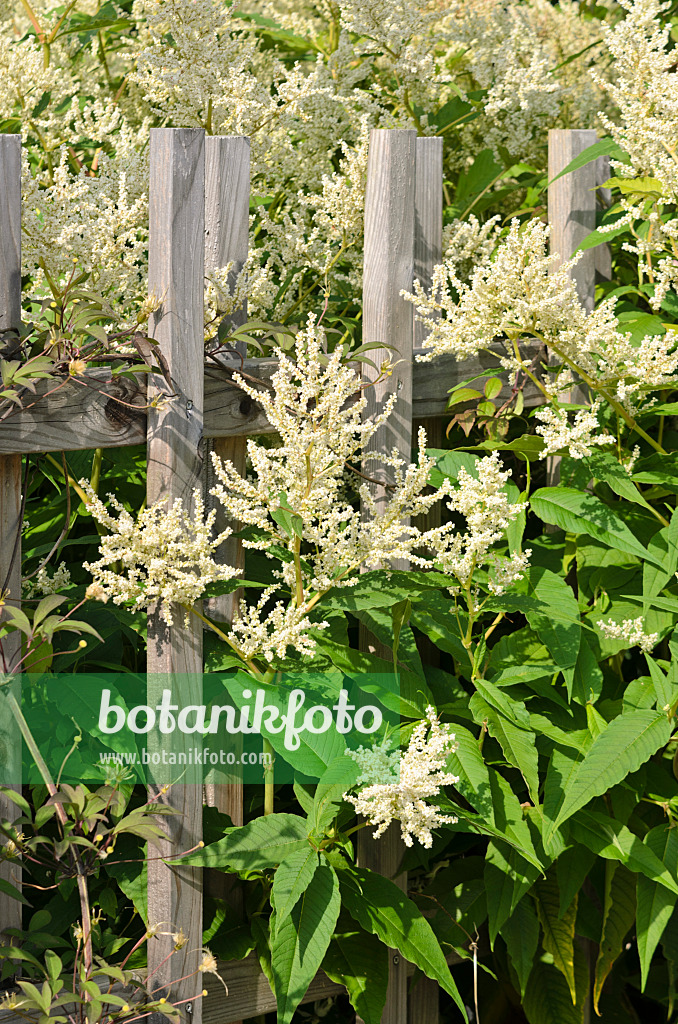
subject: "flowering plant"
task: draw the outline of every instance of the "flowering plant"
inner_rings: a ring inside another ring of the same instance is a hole
[[[145,671],[144,610],[155,608],[175,630],[201,619],[208,668],[224,672],[242,692],[255,681],[273,701],[288,672],[318,672],[326,705],[350,682],[402,717],[389,741],[330,757],[319,739],[295,755],[293,788],[267,767],[241,827],[211,808],[205,810],[205,847],[176,858],[236,876],[246,912],[223,886],[206,894],[205,934],[188,940],[229,960],[255,951],[274,988],[281,1024],[288,1024],[317,968],[342,983],[365,1024],[380,1020],[393,947],[441,985],[450,1015],[505,1018],[507,994],[530,1024],[583,1023],[593,1009],[614,1021],[671,1015],[676,964],[676,766],[678,555],[676,220],[675,25],[673,7],[658,0],[623,0],[616,6],[533,0],[405,3],[380,0],[190,0],[84,0],[57,7],[49,0],[23,0],[20,10],[0,2],[0,119],[23,140],[25,329],[4,336],[2,418],[50,387],[96,383],[102,358],[117,378],[163,365],[139,327],[158,300],[147,289],[147,137],[151,124],[187,125],[252,138],[251,252],[245,267],[217,267],[205,283],[205,357],[219,362],[233,339],[280,360],[270,389],[236,374],[246,397],[262,405],[277,439],[249,439],[246,466],[216,458],[209,493],[145,508],[143,451],[76,453],[27,461],[24,485],[24,619],[5,593],[0,636],[5,669],[32,669],[31,700],[55,714],[38,676],[53,669],[73,674],[59,700],[78,721],[80,670]],[[405,127],[444,139],[444,256],[429,288],[415,282],[408,298],[425,338],[418,359],[496,357],[490,380],[465,380],[452,391],[447,446],[418,432],[416,453],[372,452],[368,442],[393,410],[362,420],[366,383],[359,375],[363,213],[370,128]],[[174,926],[146,920],[141,832],[120,834],[117,866],[81,811],[104,799],[101,791],[58,790],[47,803],[64,809],[66,824],[34,794],[19,835],[4,810],[5,855],[31,863],[75,835],[59,864],[85,864],[93,911],[72,935],[69,876],[52,892],[35,889],[31,927],[13,936],[6,962],[27,962],[48,988],[14,997],[14,1009],[31,1014],[62,999],[61,968],[39,943],[49,924],[63,964],[83,964],[88,929],[95,945],[83,985],[119,951],[141,970],[147,934]],[[610,245],[611,274],[598,282],[593,310],[583,309],[573,279],[580,254],[561,264],[544,223],[547,128],[595,126],[605,135],[587,157],[611,156],[613,175],[600,194],[599,224],[584,246]],[[409,892],[354,861],[394,840]],[[225,563],[221,552],[236,540],[246,549],[243,573]],[[479,993],[472,966],[478,947],[493,961]],[[208,612],[224,594],[233,595],[229,622]],[[131,1013],[158,1010],[151,987]],[[46,814],[47,847],[31,831]],[[111,1002],[100,1013],[118,1019],[129,1011]],[[71,619],[85,596],[87,623]],[[53,750],[73,742],[55,728]],[[450,973],[447,956],[467,961]]]

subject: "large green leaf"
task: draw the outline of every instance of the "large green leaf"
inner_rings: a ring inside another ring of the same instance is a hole
[[[319,865],[303,895],[289,915],[272,929],[271,952],[271,967],[277,1004],[277,1024],[289,1024],[296,1009],[323,961],[338,918],[341,903],[338,882],[335,870],[325,861]]]
[[[626,470],[611,453],[598,451],[591,454],[586,460],[586,468],[590,470],[593,477],[598,480],[607,484],[617,494],[624,499],[640,505],[651,510],[651,507],[631,478]]]
[[[527,983],[536,958],[539,936],[539,924],[530,895],[522,898],[511,915],[504,923],[500,929],[501,936],[506,943],[509,956],[518,978],[521,996],[524,997]]]
[[[568,487],[548,487],[540,489],[533,494],[530,503],[531,509],[543,522],[557,526],[569,533],[588,535],[612,548],[616,548],[644,560],[649,560],[663,569],[662,562],[639,542],[635,535],[626,525],[605,503],[595,496]]]
[[[538,916],[543,930],[543,944],[545,951],[552,955],[554,964],[563,975],[568,985],[573,1005],[576,1005],[577,998],[574,961],[574,940],[577,909],[577,896],[570,904],[566,911],[561,916],[560,909],[560,895],[557,879],[551,871],[546,878],[537,882],[534,889]]]
[[[364,1024],[380,1024],[386,997],[389,975],[389,959],[388,948],[374,935],[357,929],[351,931],[338,933],[332,939],[322,964],[322,968],[330,979],[345,986],[352,1006]]]
[[[476,711],[481,711],[484,719],[487,723],[489,734],[498,741],[508,762],[520,771],[526,784],[531,798],[535,806],[539,804],[538,754],[536,744],[536,735],[532,731],[519,728],[484,701],[477,693],[471,700],[475,716]]]
[[[598,958],[596,963],[593,993],[593,1003],[595,1011],[599,1014],[598,1005],[603,985],[623,947],[626,936],[635,921],[636,901],[636,889],[634,876],[621,864],[608,861],[606,865],[603,922]]]
[[[319,865],[318,852],[308,844],[304,848],[289,853],[280,863],[275,873],[271,893],[271,902],[275,912],[276,929],[280,927],[310,884]]]
[[[484,877],[487,901],[490,941],[493,946],[498,931],[510,917],[525,894],[532,886],[540,874],[539,869],[528,862],[513,848],[491,841],[488,845],[486,853]]]
[[[491,821],[493,817],[492,801],[489,772],[478,746],[478,741],[469,730],[456,724],[454,730],[457,749],[448,759],[448,770],[460,780],[455,787],[477,812],[484,815]]]
[[[544,798],[544,842],[547,847],[559,826],[596,796],[604,793],[642,765],[661,747],[667,743],[671,732],[671,727],[665,714],[644,710],[636,710],[613,719],[602,733],[598,735],[584,756],[576,758],[554,751],[546,778]]]
[[[641,874],[670,892],[678,895],[678,883],[675,865],[668,866],[657,855],[651,847],[645,844],[628,828],[606,814],[594,811],[580,811],[568,824],[571,838],[584,845],[598,856],[608,860],[619,861],[637,874]]]
[[[223,839],[181,859],[179,862],[208,867],[254,870],[278,865],[290,854],[304,850],[309,847],[308,837],[309,827],[305,819],[289,813],[275,813],[255,819],[243,827],[229,829]]]
[[[537,961],[530,976],[522,1006],[525,1014],[530,1024],[584,1024],[584,1007],[588,991],[588,969],[584,955],[579,949],[575,949],[575,971],[577,994],[577,1004],[573,1006],[568,985],[564,977],[553,965]]]
[[[361,926],[378,936],[381,941],[389,947],[398,949],[401,955],[421,969],[427,976],[436,981],[452,997],[466,1019],[464,1006],[438,941],[429,923],[416,906],[395,883],[384,877],[368,870],[354,867],[340,873],[342,901],[348,911]]]
[[[645,988],[652,957],[670,919],[678,898],[678,894],[669,892],[666,887],[642,875],[637,877],[637,903],[636,930],[638,950],[641,967],[641,991]],[[645,838],[644,843],[657,857],[663,864],[672,865],[674,872],[678,861],[678,836],[675,828],[662,824],[652,829]]]

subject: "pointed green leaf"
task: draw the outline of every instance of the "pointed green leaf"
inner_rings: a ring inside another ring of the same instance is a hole
[[[538,754],[536,744],[536,736],[534,732],[519,728],[476,695],[473,696],[472,701],[476,709],[483,707],[483,715],[488,725],[488,733],[498,741],[508,762],[520,771],[526,784],[531,798],[536,807],[539,803]]]
[[[588,535],[608,546],[652,562],[662,568],[662,562],[642,545],[631,530],[605,503],[595,496],[568,487],[545,487],[535,492],[530,501],[531,509],[543,522],[554,525],[570,533]]]
[[[334,869],[323,859],[305,892],[292,911],[280,924],[275,926],[271,942],[271,967],[277,1004],[277,1024],[289,1024],[296,1009],[321,965],[334,930],[340,910],[340,901],[338,880]]]
[[[667,744],[672,728],[664,714],[646,710],[633,710],[612,720],[607,727],[594,741],[583,757],[570,757],[554,752],[547,774],[544,797],[544,841],[547,846],[560,825],[596,796],[601,795],[640,767],[661,747]]]
[[[564,914],[560,916],[560,895],[557,880],[553,873],[549,873],[546,879],[540,880],[535,885],[535,894],[538,917],[543,931],[543,944],[545,951],[552,955],[554,964],[563,975],[568,985],[573,1005],[576,1005],[577,997],[575,979],[574,956],[574,940],[577,909],[577,900],[576,896]]]
[[[416,965],[431,979],[437,981],[454,1000],[466,1019],[464,1006],[438,941],[430,925],[416,906],[395,883],[384,877],[368,870],[354,867],[340,873],[342,901],[352,917],[389,947],[398,949],[403,957]]]
[[[672,893],[664,886],[641,875],[637,877],[637,906],[636,929],[638,950],[641,967],[641,992],[645,987],[652,957],[670,919],[678,898],[678,894]],[[675,828],[662,824],[652,829],[645,838],[644,843],[657,857],[663,864],[672,865],[674,872],[678,861],[678,834]]]
[[[625,938],[635,919],[636,905],[636,889],[634,876],[623,865],[608,861],[606,866],[603,923],[598,958],[596,963],[593,996],[594,1009],[599,1016],[598,1004],[604,983],[623,947]]]
[[[380,1024],[385,1003],[389,976],[389,960],[388,949],[375,935],[359,930],[337,934],[332,939],[321,967],[331,980],[346,987],[351,1004],[364,1024]]]
[[[226,833],[224,838],[175,862],[211,867],[254,870],[260,868],[277,866],[290,853],[301,851],[308,847],[308,825],[304,818],[286,813],[274,813],[267,816],[257,818],[243,827],[230,829]]]
[[[514,849],[492,841],[488,845],[485,860],[485,868],[484,877],[487,901],[490,941],[493,946],[498,931],[510,917],[521,900],[539,876],[539,871],[534,865],[530,864]]]
[[[509,957],[517,975],[520,989],[521,997],[524,997],[527,984],[536,956],[539,937],[539,925],[531,896],[525,896],[519,902],[511,915],[504,923],[500,929],[500,934],[506,943]]]
[[[276,928],[280,927],[292,910],[301,896],[309,886],[319,865],[318,852],[306,843],[306,847],[289,854],[282,860],[275,873],[271,893],[271,903],[275,910],[275,918]]]
[[[659,884],[671,893],[678,894],[678,881],[676,880],[675,865],[667,866],[656,854],[651,847],[645,844],[624,825],[605,814],[593,811],[580,811],[570,822],[568,826],[571,838],[586,846],[596,854],[604,859],[618,861],[634,872],[642,875]]]

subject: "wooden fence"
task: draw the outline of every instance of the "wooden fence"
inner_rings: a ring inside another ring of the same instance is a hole
[[[206,444],[243,467],[246,437],[271,430],[259,407],[233,384],[229,370],[204,366],[203,273],[233,260],[238,268],[246,260],[249,205],[249,140],[239,137],[206,137],[199,129],[153,129],[150,154],[149,283],[164,302],[149,326],[167,361],[178,397],[160,409],[147,408],[147,399],[158,389],[159,381],[112,379],[106,370],[93,370],[48,395],[49,385],[38,386],[38,400],[0,424],[0,578],[9,580],[10,602],[19,602],[21,579],[18,528],[22,482],[22,456],[33,453],[119,447],[147,441],[149,504],[163,496],[190,504],[194,488],[204,484]],[[421,327],[414,325],[413,307],[399,294],[417,278],[426,284],[442,250],[442,141],[407,130],[373,130],[370,145],[365,215],[363,341],[383,343],[385,357],[401,360],[393,375],[369,390],[369,416],[392,390],[398,390],[397,410],[372,443],[376,448],[397,449],[409,459],[413,430],[423,421],[439,437],[451,386],[498,365],[488,353],[460,365],[450,358],[422,365],[412,358],[423,339]],[[202,882],[200,868],[169,867],[156,858],[148,867],[148,920],[170,922],[191,939],[171,961],[175,978],[196,971],[202,926]],[[0,331],[18,326],[20,318],[20,136],[0,135]],[[595,224],[596,185],[608,177],[606,157],[563,177],[548,187],[554,250],[566,259]],[[254,956],[221,966],[230,994],[213,985],[205,1000],[192,1003],[189,1020],[196,1024],[227,1024],[274,1010],[275,1000]],[[179,619],[170,629],[154,613],[148,621],[148,683],[151,705],[156,680],[171,671],[191,680],[191,703],[201,703],[202,630]],[[201,837],[203,796],[242,824],[242,787],[211,784],[204,789],[199,782],[173,788],[162,798],[182,812],[162,821],[167,833],[165,852],[193,847]],[[394,949],[384,1024],[438,1024],[438,992],[435,983],[420,978],[408,997],[408,981],[415,971]],[[360,862],[407,885],[399,866],[403,848],[396,827],[378,841],[360,832]],[[554,178],[576,155],[597,139],[594,131],[551,131],[549,138],[549,178]],[[575,272],[581,300],[591,309],[596,271],[605,274],[605,249],[590,250]],[[21,749],[11,722],[0,722],[0,778]],[[21,924],[20,905],[0,892],[0,930]],[[319,999],[342,990],[320,972],[302,1002]],[[247,359],[245,372],[266,381],[276,368],[272,359]],[[168,935],[148,944],[152,968],[161,964],[172,945]],[[228,619],[233,604],[220,598],[212,613]],[[233,564],[241,564],[242,552],[232,540],[226,554]],[[194,987],[194,980],[172,992],[176,999],[188,998]],[[17,881],[17,867],[3,864],[0,876]],[[13,817],[13,806],[0,798],[0,816]],[[524,393],[528,407],[540,401],[532,387]],[[155,977],[169,985],[163,966]],[[374,640],[365,635],[361,642],[375,648]]]

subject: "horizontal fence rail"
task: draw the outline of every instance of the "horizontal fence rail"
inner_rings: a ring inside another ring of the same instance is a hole
[[[207,139],[198,129],[153,129],[151,136],[149,283],[164,299],[149,328],[170,367],[177,398],[160,410],[146,407],[159,382],[111,376],[111,370],[97,369],[55,387],[51,380],[22,395],[23,406],[0,421],[0,574],[8,578],[12,601],[20,600],[20,548],[16,528],[21,500],[21,457],[27,454],[148,444],[148,500],[190,498],[193,487],[205,485],[205,439],[225,439],[230,447],[217,448],[243,464],[245,438],[272,431],[260,407],[233,382],[233,371],[241,370],[267,388],[277,365],[273,358],[233,359],[233,370],[204,362],[203,272],[233,261],[238,268],[246,261],[249,194],[249,141],[240,137]],[[392,376],[367,393],[374,405],[396,386],[404,401],[375,442],[409,458],[413,423],[436,423],[446,416],[450,388],[479,374],[494,376],[500,365],[490,352],[458,364],[451,356],[427,364],[416,361],[425,336],[399,292],[411,288],[415,276],[427,284],[442,248],[442,144],[440,139],[419,139],[412,130],[374,130],[371,137],[366,210],[364,340],[384,343],[384,358],[403,360]],[[18,326],[20,314],[20,136],[0,135],[0,329]],[[194,970],[201,929],[202,881],[199,869],[171,868],[157,859],[149,869],[148,913],[190,936],[182,974]],[[231,1024],[275,1009],[275,998],[255,956],[220,966],[230,994],[210,978],[203,1005],[193,1004],[191,1022],[206,1024]],[[549,187],[549,216],[561,256],[567,260],[581,239],[581,228],[595,225],[596,186],[609,175],[604,160],[561,177]],[[151,690],[154,676],[169,671],[186,673],[193,679],[190,704],[197,701],[202,667],[201,634],[180,624],[169,629],[152,615],[149,619],[148,676]],[[413,967],[395,956],[382,1024],[438,1024],[437,987],[421,980],[406,998]],[[192,847],[201,838],[202,792],[198,783],[166,798],[183,813],[170,821],[166,851]],[[394,829],[376,844],[363,831],[359,851],[362,863],[407,883],[398,871],[402,850]],[[550,167],[561,171],[571,157],[594,140],[594,132],[550,132]],[[603,246],[578,266],[576,281],[584,306],[592,308],[596,272],[605,275],[607,249]],[[242,821],[242,791],[213,783],[207,799]],[[302,1004],[344,991],[320,971],[310,985]],[[0,894],[0,931],[20,923],[19,905]],[[542,396],[529,381],[522,392],[527,408],[539,406]],[[0,740],[10,752],[18,737],[5,727]],[[160,941],[152,954],[156,966],[169,951]],[[18,881],[17,869],[2,865],[0,877]],[[541,355],[537,342],[525,347],[530,359]],[[511,384],[503,384],[501,401],[511,398]],[[234,601],[221,609],[225,619],[233,615]],[[363,634],[362,645],[376,649],[374,639]],[[7,1012],[0,1020],[19,1024],[17,1017]],[[13,816],[0,797],[0,815]],[[238,565],[242,554],[234,548],[230,557]],[[457,964],[461,958],[453,953],[447,962]]]

